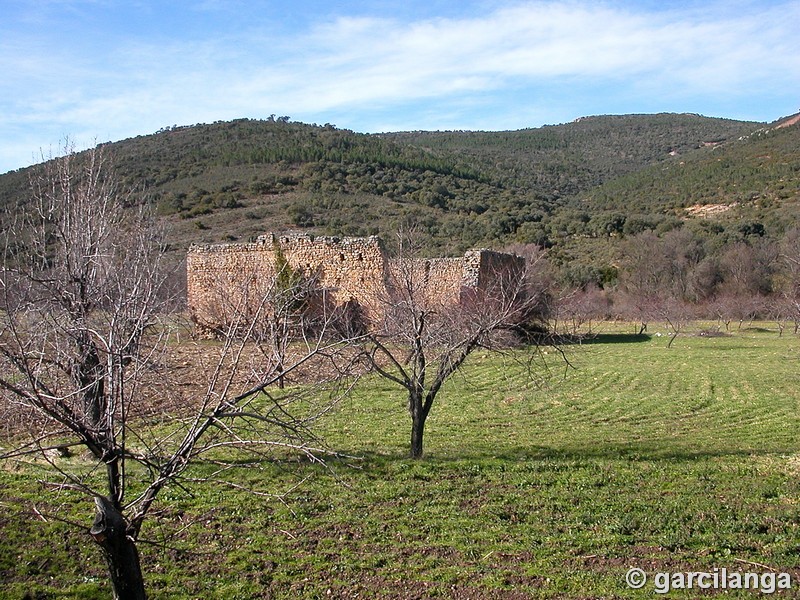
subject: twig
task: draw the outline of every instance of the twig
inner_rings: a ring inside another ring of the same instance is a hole
[[[766,569],[773,572],[777,572],[778,570],[774,568],[767,565],[761,563],[744,560],[745,559],[734,558],[734,561],[737,562],[750,565],[755,566]]]

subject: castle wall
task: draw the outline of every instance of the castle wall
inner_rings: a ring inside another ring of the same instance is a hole
[[[507,287],[516,283],[517,279],[522,276],[525,268],[525,259],[515,255],[483,249],[470,251],[465,254],[465,286],[486,290],[498,286]]]
[[[187,303],[192,316],[199,328],[212,331],[246,313],[254,311],[263,297],[268,294],[276,276],[276,247],[279,246],[289,265],[306,276],[316,278],[319,286],[326,290],[328,300],[338,305],[354,300],[368,313],[376,310],[376,302],[385,287],[387,261],[383,247],[377,237],[360,238],[314,237],[306,235],[269,235],[259,237],[254,243],[195,245],[190,248],[187,258]]]
[[[289,265],[306,276],[316,278],[319,286],[326,291],[327,299],[337,305],[355,301],[368,319],[381,319],[387,289],[409,274],[413,277],[415,289],[429,302],[444,306],[460,303],[464,289],[482,290],[497,280],[500,273],[512,273],[524,265],[524,259],[511,255],[485,250],[470,251],[460,258],[417,259],[403,262],[389,259],[378,237],[346,238],[289,234],[268,234],[251,243],[204,245],[191,246],[187,258],[187,276],[188,306],[199,331],[208,333],[219,329],[256,309],[275,281],[276,246],[280,248]]]
[[[379,239],[375,236],[364,238],[343,238],[322,236],[314,237],[306,235],[280,235],[278,236],[264,236],[270,239],[269,245],[273,246],[275,240],[280,246],[289,264],[307,276],[317,276],[320,285],[329,292],[335,304],[343,304],[349,301],[356,301],[366,309],[374,309],[375,299],[385,287],[387,260],[385,251]]]
[[[410,285],[413,289],[418,301],[427,303],[432,306],[444,306],[456,304],[459,300],[461,290],[463,283],[463,258],[406,259],[395,259],[390,261],[389,266],[391,277],[389,284],[398,287]]]
[[[187,255],[187,304],[192,317],[201,333],[206,333],[234,322],[242,315],[257,308],[257,297],[271,285],[274,277],[274,250],[263,241],[253,243],[192,246]]]

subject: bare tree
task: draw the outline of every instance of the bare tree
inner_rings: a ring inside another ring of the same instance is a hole
[[[511,268],[499,268],[489,274],[487,283],[479,287],[463,287],[454,297],[443,292],[439,285],[430,275],[430,263],[419,258],[408,238],[401,234],[398,254],[387,274],[387,290],[373,311],[378,317],[364,334],[350,341],[359,348],[362,357],[375,373],[405,389],[411,421],[410,457],[422,458],[425,424],[443,384],[461,367],[472,352],[480,348],[496,348],[508,344],[513,335],[523,332],[526,325],[543,316],[536,311],[542,308],[543,291],[527,286],[526,272],[523,259],[518,259]]]
[[[800,329],[800,228],[793,228],[787,232],[780,245],[779,261],[782,267],[781,295],[786,314],[794,323],[794,334]]]
[[[695,306],[678,297],[673,296],[669,296],[659,305],[659,314],[661,318],[671,330],[671,334],[666,348],[671,348],[676,339],[680,334],[694,318],[696,311]]]
[[[606,292],[594,284],[590,284],[582,288],[575,288],[563,289],[554,303],[552,321],[554,331],[563,330],[566,334],[577,336],[585,327],[587,335],[593,335],[593,320],[602,321],[608,318],[611,311],[611,301]]]
[[[35,454],[47,461],[60,481],[51,485],[93,499],[97,513],[89,531],[106,562],[115,599],[145,599],[145,590],[137,542],[144,522],[163,488],[189,479],[188,467],[211,453],[222,474],[238,461],[224,462],[240,450],[257,456],[273,448],[290,448],[313,455],[309,426],[325,407],[314,406],[301,413],[290,409],[310,387],[273,391],[268,387],[315,361],[325,362],[339,376],[337,352],[343,342],[327,340],[324,323],[315,335],[301,339],[279,365],[269,361],[249,365],[243,360],[260,315],[268,313],[274,282],[266,288],[239,340],[230,334],[210,370],[206,392],[191,402],[190,409],[153,427],[143,418],[154,396],[173,394],[164,371],[152,373],[163,362],[172,318],[163,314],[163,237],[143,204],[134,196],[119,189],[102,147],[78,154],[68,147],[64,157],[44,163],[42,173],[32,180],[33,200],[6,235],[2,279],[0,322],[0,389],[3,401],[26,413],[24,435],[16,435],[2,459],[18,459]],[[94,462],[62,463],[51,458],[49,450],[73,446],[85,447]],[[228,333],[242,330],[237,321]],[[99,483],[98,468],[105,474]],[[321,382],[310,391],[319,392]]]
[[[660,240],[654,232],[647,231],[628,240],[623,250],[625,256],[621,277],[624,294],[622,302],[630,316],[638,319],[641,323],[639,331],[640,335],[646,331],[648,322],[654,317],[663,297],[664,279],[668,276],[671,266],[668,260],[659,250]]]
[[[206,337],[225,339],[232,335],[237,338],[245,338],[253,342],[253,348],[263,361],[278,373],[282,372],[291,353],[293,341],[323,329],[336,314],[325,302],[327,296],[319,283],[317,273],[307,273],[292,267],[286,258],[277,239],[273,246],[274,260],[269,264],[259,265],[225,264],[204,274],[202,298],[196,299],[192,310],[192,317],[199,332]],[[278,379],[279,388],[285,387],[285,376]]]
[[[703,248],[688,231],[672,230],[662,238],[650,231],[646,231],[628,240],[623,249],[624,255],[622,275],[623,296],[621,304],[631,316],[635,315],[641,322],[639,335],[645,331],[649,320],[658,319],[664,321],[672,331],[668,344],[670,348],[693,314],[691,304],[701,294],[694,273],[704,257]]]
[[[737,296],[767,296],[772,290],[772,277],[778,263],[779,254],[778,247],[772,241],[761,238],[748,242],[738,242],[729,246],[722,255],[721,262],[724,277],[723,290]]]

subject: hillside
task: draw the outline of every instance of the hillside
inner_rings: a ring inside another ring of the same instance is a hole
[[[682,217],[711,217],[726,222],[746,220],[761,222],[772,233],[779,234],[792,225],[796,225],[800,209],[800,128],[797,116],[721,145],[711,145],[685,155],[678,155],[666,163],[650,166],[605,183],[580,195],[580,205],[593,212],[604,210],[632,213],[662,213]]]
[[[458,252],[475,245],[497,245],[519,240],[543,243],[555,236],[548,224],[568,199],[671,158],[670,153],[691,154],[708,144],[718,144],[752,133],[759,124],[687,115],[666,114],[590,117],[567,124],[510,132],[427,132],[367,135],[325,126],[294,123],[285,118],[262,121],[246,120],[173,128],[110,145],[125,183],[144,187],[157,204],[159,213],[172,222],[178,248],[192,241],[244,240],[270,229],[305,228],[315,232],[354,235],[389,234],[403,224],[415,223],[431,253]],[[24,198],[28,175],[23,171],[0,176],[0,197],[6,206]],[[598,201],[597,207],[604,211],[608,205]]]
[[[369,135],[336,128],[292,122],[286,117],[168,128],[157,133],[109,144],[123,183],[146,190],[161,217],[169,222],[176,260],[190,243],[247,240],[269,230],[302,229],[319,234],[352,235],[382,234],[388,240],[398,228],[413,226],[426,252],[432,255],[456,254],[475,246],[501,247],[519,241],[547,247],[562,277],[574,282],[603,281],[610,266],[617,262],[619,241],[649,228],[662,233],[695,221],[703,232],[714,230],[715,246],[740,238],[741,227],[777,238],[798,222],[798,199],[800,184],[800,126],[790,118],[771,125],[702,117],[691,113],[586,117],[567,124],[507,132],[411,132]],[[0,176],[0,201],[10,215],[25,200],[31,168]]]
[[[753,123],[709,118],[691,114],[658,114],[584,117],[571,123],[517,131],[499,132],[426,132],[393,134],[392,138],[435,151],[452,153],[466,163],[494,171],[511,185],[539,190],[557,197],[573,196],[608,181],[670,158],[673,153],[685,154],[710,144],[720,143],[749,133],[757,126]]]

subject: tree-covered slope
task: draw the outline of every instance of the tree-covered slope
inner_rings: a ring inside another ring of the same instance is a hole
[[[293,123],[286,118],[224,122],[166,129],[157,133],[109,144],[123,182],[146,190],[163,218],[171,221],[176,249],[195,241],[245,240],[270,229],[303,228],[316,233],[359,235],[378,233],[389,237],[399,226],[414,225],[431,253],[459,252],[472,245],[503,245],[510,242],[560,243],[564,238],[586,235],[586,228],[607,233],[621,227],[616,210],[649,214],[664,213],[665,201],[650,192],[648,186],[666,187],[680,160],[702,163],[711,147],[736,147],[741,136],[750,141],[763,136],[767,145],[787,133],[754,134],[761,124],[681,114],[588,117],[567,124],[509,132],[423,132],[365,135],[334,127]],[[11,209],[26,198],[28,177],[37,167],[0,176],[0,202]],[[792,166],[776,166],[778,179]],[[735,163],[741,156],[734,153],[729,160]]]
[[[721,119],[714,119],[692,114],[658,114],[584,117],[571,123],[517,131],[497,132],[421,132],[394,134],[393,138],[422,147],[456,156],[467,164],[478,165],[514,185],[538,190],[558,197],[571,196],[628,173],[634,172],[648,165],[667,160],[674,153],[688,153],[709,144],[720,143],[752,132],[757,123]]]
[[[721,145],[710,145],[685,155],[679,155],[664,163],[649,166],[589,190],[579,196],[579,205],[590,212],[615,211],[627,213],[669,214],[682,218],[694,216],[722,220],[755,220],[761,222],[776,235],[798,222],[800,211],[800,125],[795,124],[765,127]]]

